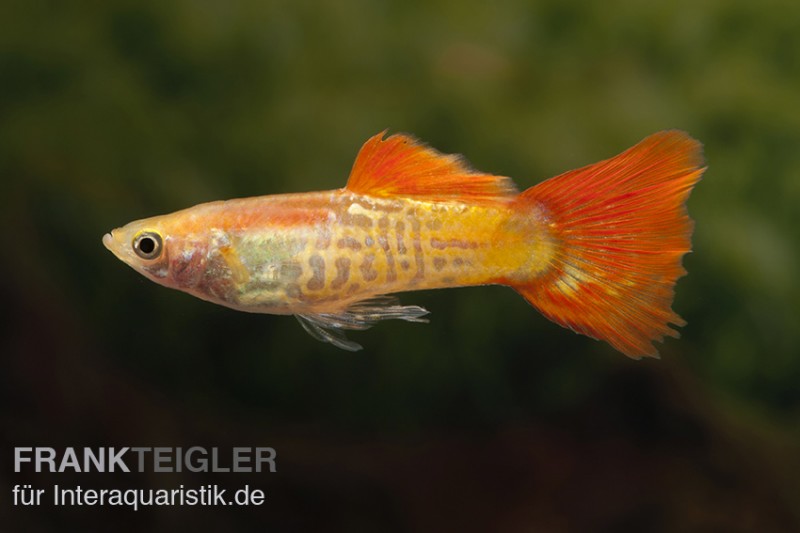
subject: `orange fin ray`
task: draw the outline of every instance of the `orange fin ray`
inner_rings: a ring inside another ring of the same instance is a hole
[[[395,134],[384,139],[385,131],[370,138],[362,147],[353,166],[346,188],[355,193],[383,197],[395,196],[406,197],[421,197],[426,199],[443,201],[458,200],[481,204],[504,202],[513,198],[517,191],[510,178],[482,173],[471,169],[459,155],[445,155],[407,135]]]
[[[514,288],[550,319],[577,332],[605,341],[632,358],[659,355],[651,341],[662,341],[664,336],[680,336],[669,324],[681,326],[686,324],[671,308],[676,280],[686,273],[680,261],[690,249],[693,224],[686,211],[685,202],[704,170],[701,144],[682,131],[665,131],[650,136],[632,148],[610,159],[560,175],[522,192],[516,204],[520,210],[535,208],[543,212],[555,246],[555,252],[547,269],[533,281]]]

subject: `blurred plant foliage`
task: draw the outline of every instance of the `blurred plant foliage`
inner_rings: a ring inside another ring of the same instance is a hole
[[[669,340],[661,351],[667,365],[687,366],[709,388],[755,419],[765,414],[789,428],[800,415],[800,297],[798,243],[800,239],[800,5],[795,2],[683,1],[657,4],[623,0],[593,4],[571,0],[481,2],[444,0],[400,1],[236,1],[112,2],[3,2],[0,8],[0,162],[3,179],[3,278],[18,309],[44,306],[118,363],[189,396],[224,393],[243,405],[282,405],[284,417],[327,409],[321,416],[368,425],[421,423],[478,413],[490,421],[519,415],[520,405],[547,409],[581,400],[605,374],[630,363],[607,347],[550,325],[508,289],[482,288],[402,296],[405,302],[425,304],[434,312],[431,325],[385,324],[357,336],[371,354],[341,354],[308,338],[289,318],[244,315],[213,307],[141,280],[102,249],[101,234],[130,220],[217,198],[342,187],[360,142],[381,129],[411,132],[443,151],[464,153],[477,168],[513,176],[520,186],[611,155],[661,128],[683,128],[704,142],[709,168],[688,206],[696,224],[694,253],[685,260],[690,275],[678,283],[675,309],[689,321],[681,340]]]

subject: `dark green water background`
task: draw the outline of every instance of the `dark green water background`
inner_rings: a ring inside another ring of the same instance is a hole
[[[250,528],[271,531],[778,531],[800,529],[800,52],[800,3],[772,1],[585,2],[577,1],[173,1],[3,2],[0,10],[0,293],[4,317],[0,325],[0,517],[10,530],[149,530]],[[683,128],[704,143],[709,168],[688,204],[696,225],[693,253],[683,260],[690,274],[678,282],[675,310],[689,321],[680,338],[661,345],[662,360],[630,361],[610,348],[549,323],[510,289],[493,287],[407,294],[401,300],[431,309],[431,324],[386,323],[352,337],[367,348],[353,355],[314,341],[291,318],[236,313],[151,284],[115,259],[100,243],[104,232],[129,221],[215,199],[341,187],[361,142],[384,128],[412,133],[443,151],[463,153],[480,170],[512,176],[522,189],[560,172],[613,155],[660,128]],[[274,446],[279,453],[277,474],[14,474],[12,447],[33,446]],[[134,512],[116,508],[10,508],[11,485],[158,488],[205,483],[259,486],[268,498],[259,508],[157,508]]]

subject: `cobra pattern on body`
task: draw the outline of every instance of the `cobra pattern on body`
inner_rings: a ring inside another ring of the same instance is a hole
[[[669,131],[656,134],[616,157],[562,175],[519,193],[509,178],[473,171],[458,156],[444,155],[405,135],[375,135],[362,147],[345,188],[329,191],[266,196],[207,203],[170,214],[133,222],[106,235],[102,242],[119,258],[155,282],[240,311],[296,315],[305,329],[317,338],[354,351],[361,346],[345,338],[343,329],[364,329],[385,318],[424,322],[425,308],[400,305],[393,294],[414,290],[495,284],[510,285],[552,320],[576,331],[606,341],[629,356],[658,355],[651,342],[678,333],[667,325],[684,323],[671,309],[674,283],[684,272],[680,258],[689,251],[692,225],[685,208],[686,199],[703,171],[700,144],[683,132]]]

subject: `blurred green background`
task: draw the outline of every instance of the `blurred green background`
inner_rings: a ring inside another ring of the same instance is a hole
[[[658,4],[626,0],[592,3],[574,0],[508,1],[136,1],[112,2],[3,2],[0,6],[0,174],[2,178],[0,392],[2,521],[12,530],[168,530],[191,527],[345,531],[779,531],[800,529],[800,215],[800,3],[786,1],[698,0]],[[709,169],[688,203],[695,222],[694,252],[683,260],[690,274],[679,281],[674,309],[689,321],[680,338],[661,345],[662,360],[630,361],[604,344],[578,336],[547,321],[508,288],[492,287],[406,294],[401,300],[431,309],[431,324],[384,323],[350,337],[367,347],[354,355],[314,341],[290,318],[236,313],[157,286],[119,262],[100,244],[103,233],[132,220],[216,199],[341,187],[362,141],[382,129],[411,132],[444,152],[462,153],[480,170],[512,176],[522,189],[563,171],[611,156],[661,128],[683,128],[704,143]],[[11,448],[29,446],[275,446],[279,473],[248,476],[215,474],[125,475],[14,474]],[[207,483],[251,484],[268,492],[260,508],[157,508],[134,512],[116,508],[12,508],[7,503],[14,483],[160,488]]]

